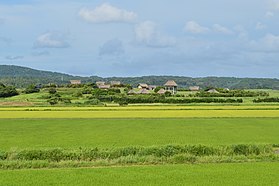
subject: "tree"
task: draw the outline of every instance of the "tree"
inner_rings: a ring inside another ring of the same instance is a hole
[[[36,93],[40,91],[40,89],[38,88],[33,84],[30,85],[23,91],[27,94]]]
[[[5,86],[4,84],[0,83],[0,97],[11,97],[17,95],[18,95],[18,93],[16,89],[14,88],[16,87],[10,86]]]

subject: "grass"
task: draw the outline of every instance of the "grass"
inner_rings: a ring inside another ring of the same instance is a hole
[[[0,112],[0,118],[222,118],[239,117],[243,118],[252,117],[261,117],[265,118],[270,117],[279,117],[279,110],[218,110],[151,110],[153,111],[147,110],[106,110],[84,111],[55,111],[57,112],[51,111],[6,111],[5,110]]]
[[[97,168],[90,169],[86,168],[80,169],[56,169],[34,170],[24,170],[0,171],[0,181],[1,185],[10,186],[49,185],[65,185],[69,186],[88,185],[221,185],[219,186],[228,185],[278,185],[279,179],[278,175],[279,169],[279,163],[243,163],[241,164],[234,163],[230,164],[212,164],[190,165],[172,165],[121,167]]]
[[[173,144],[194,144],[217,145],[238,144],[242,143],[249,144],[277,144],[279,140],[279,118],[223,118],[219,119],[205,118],[197,118],[193,119],[102,119],[0,119],[0,149],[5,150],[13,148],[17,148],[21,149],[26,148],[54,148],[58,147],[65,148],[92,147],[109,147],[142,146],[147,146]]]

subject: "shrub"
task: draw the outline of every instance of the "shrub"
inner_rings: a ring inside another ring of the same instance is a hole
[[[57,93],[57,90],[55,88],[51,88],[48,90],[49,94],[53,94]]]
[[[27,95],[28,94],[40,92],[40,89],[33,84],[32,84],[28,86],[24,91]]]

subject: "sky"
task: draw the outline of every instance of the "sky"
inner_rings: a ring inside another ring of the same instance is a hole
[[[99,76],[106,77],[119,76],[174,75],[193,77],[218,76],[235,77],[258,77],[279,78],[279,0],[171,0],[109,0],[105,1],[101,0],[0,0],[0,64],[25,66],[37,69],[54,71],[84,76]]]

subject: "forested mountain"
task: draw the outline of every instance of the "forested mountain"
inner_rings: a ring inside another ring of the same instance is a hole
[[[186,87],[190,86],[197,85],[203,88],[212,86],[216,87],[237,88],[244,89],[266,88],[279,89],[279,79],[263,78],[245,78],[223,77],[208,77],[196,78],[177,76],[154,76],[132,77],[116,77],[104,78],[96,76],[84,77],[74,76],[67,74],[46,71],[42,71],[24,67],[8,65],[0,65],[0,82],[7,85],[12,85],[18,87],[25,87],[30,84],[46,84],[50,83],[61,84],[68,84],[70,80],[76,79],[80,80],[84,83],[90,82],[103,81],[110,82],[108,81],[116,80],[120,81],[125,84],[130,84],[135,86],[139,83],[145,83],[153,85],[162,85],[168,80],[175,80],[179,87]]]

